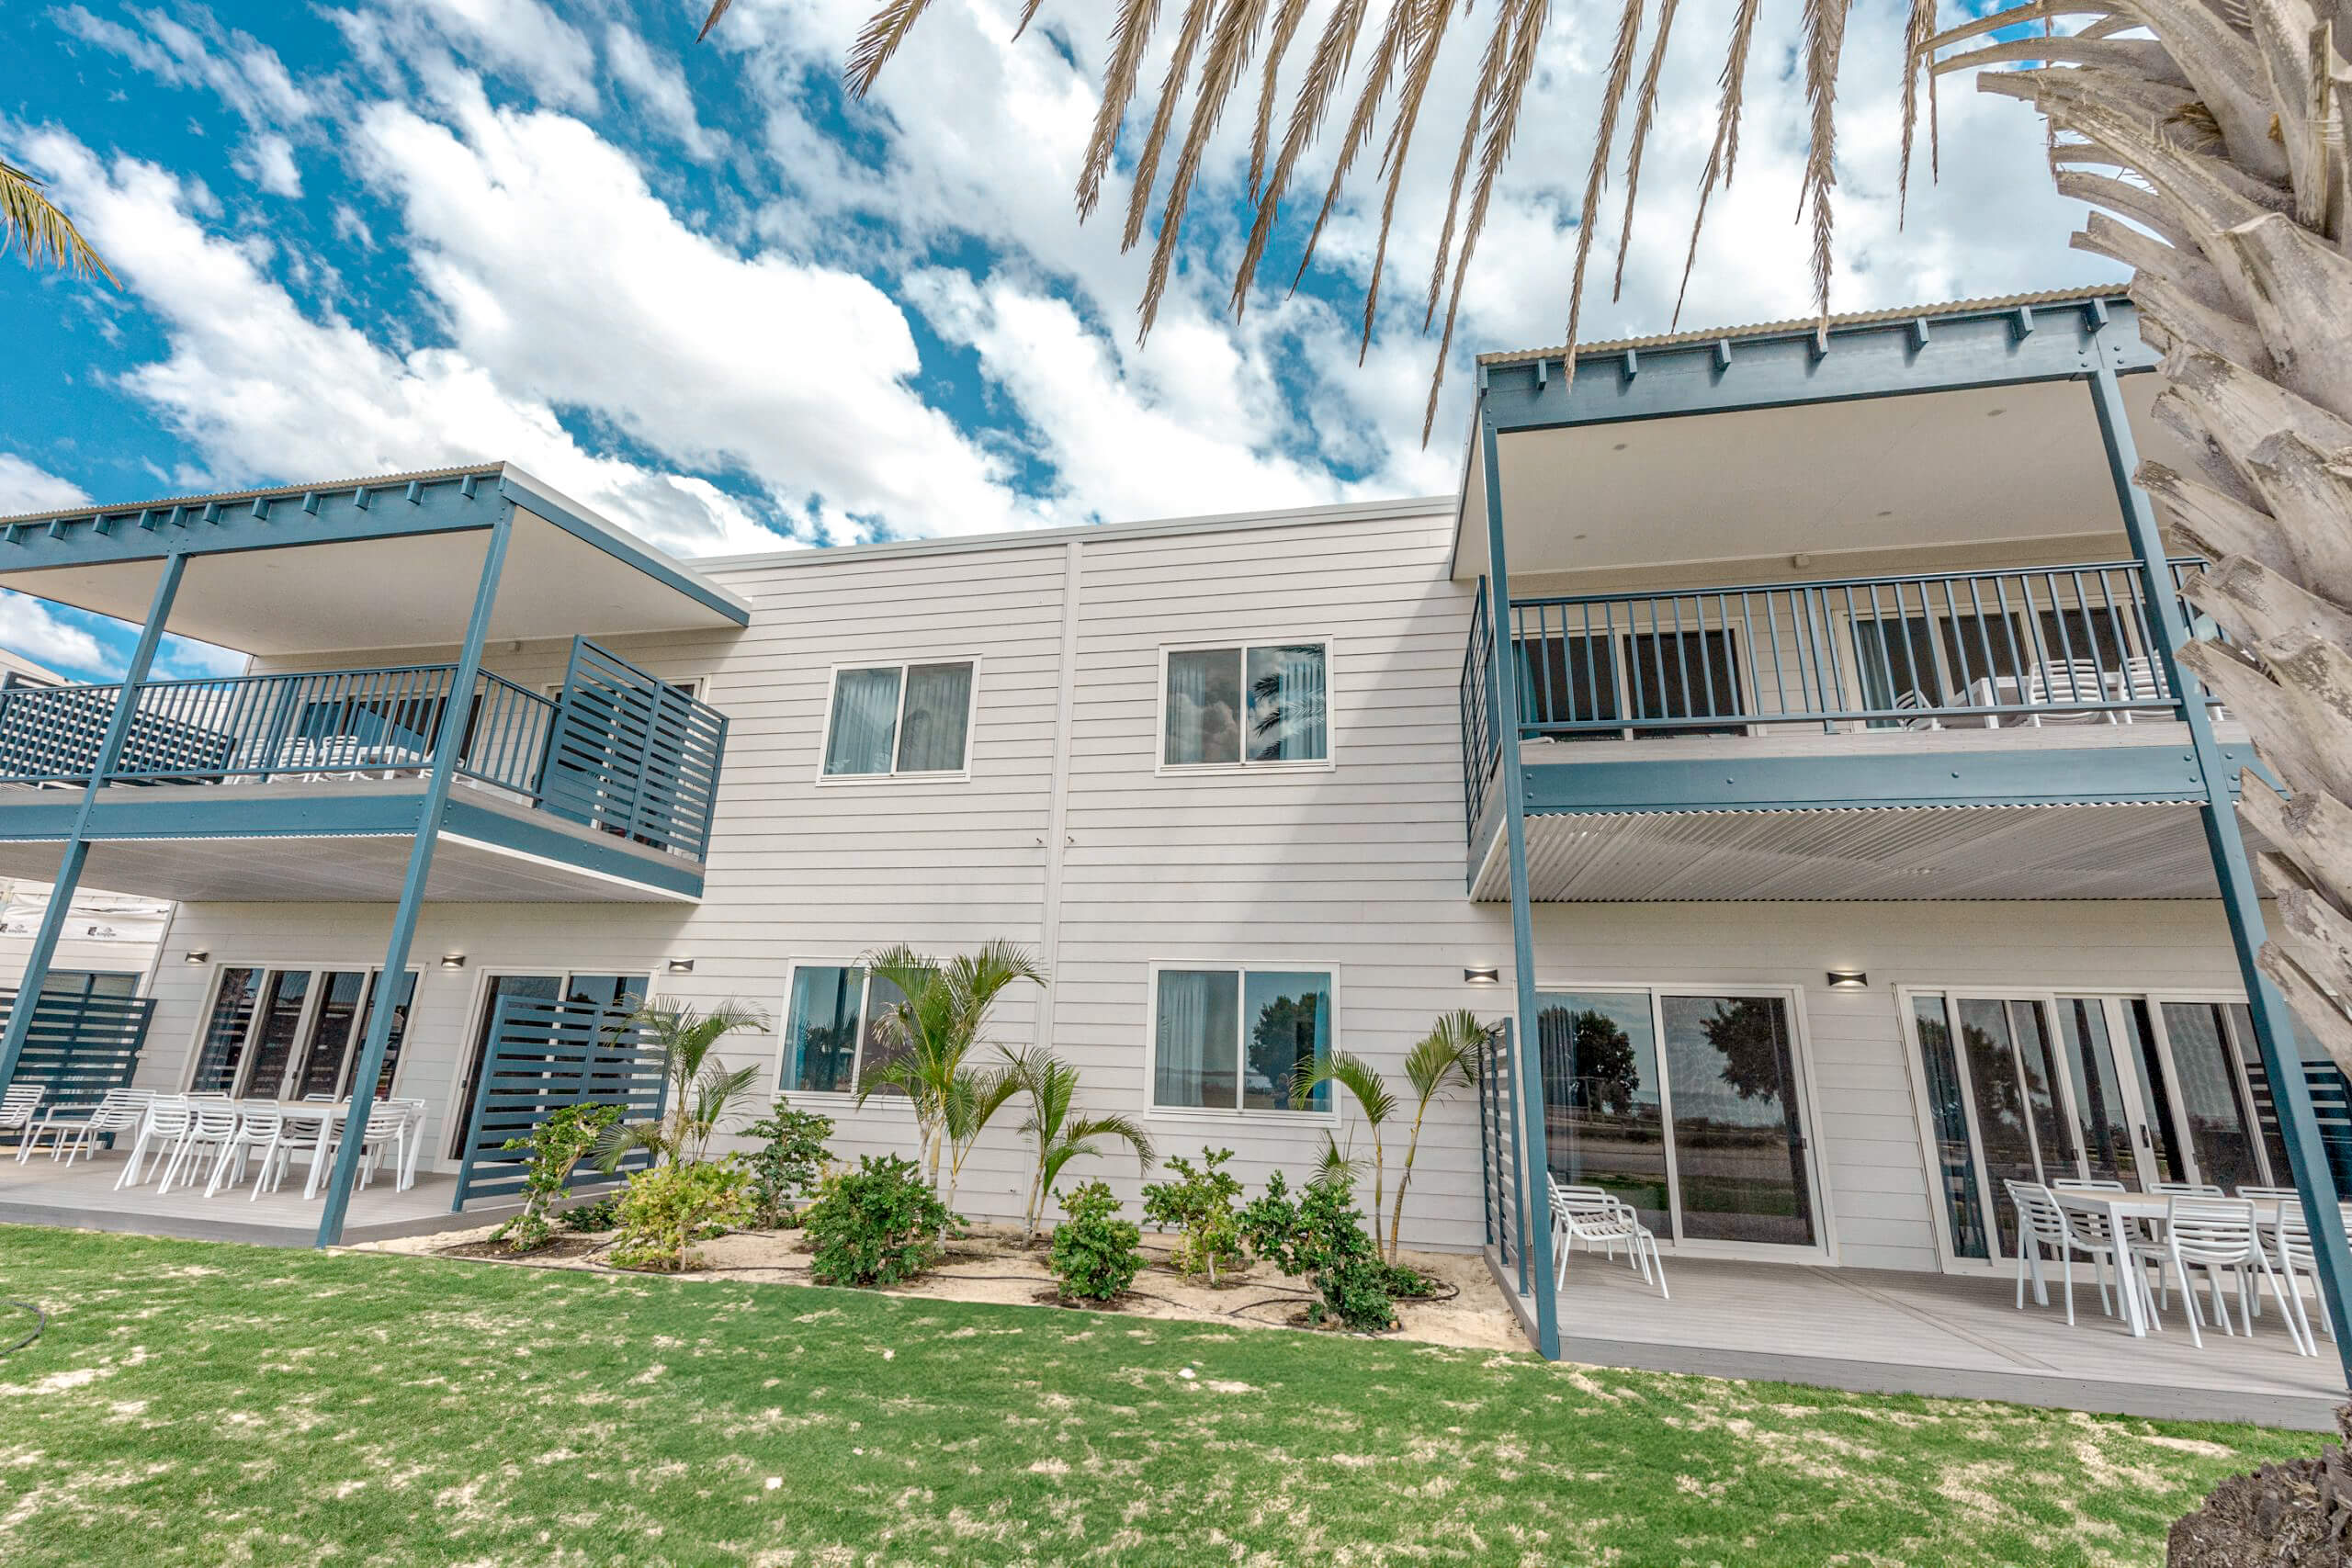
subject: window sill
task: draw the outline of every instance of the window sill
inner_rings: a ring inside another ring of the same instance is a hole
[[[900,785],[935,784],[954,784],[969,782],[972,776],[968,770],[953,772],[897,773],[885,774],[820,774],[815,781],[820,788],[831,788],[878,785]]]
[[[1151,1107],[1145,1111],[1148,1120],[1206,1124],[1324,1128],[1338,1125],[1337,1111],[1284,1111],[1270,1109],[1233,1109],[1193,1107]]]
[[[1158,776],[1168,778],[1216,778],[1328,773],[1336,771],[1336,761],[1329,758],[1320,761],[1268,762],[1172,764],[1162,761],[1156,765],[1155,772]]]

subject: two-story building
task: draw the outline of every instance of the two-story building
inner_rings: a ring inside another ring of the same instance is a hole
[[[943,953],[1005,937],[1035,949],[1051,978],[1004,1005],[999,1038],[1049,1045],[1083,1072],[1083,1103],[1142,1118],[1166,1152],[1227,1146],[1249,1186],[1364,1135],[1344,1100],[1290,1103],[1288,1075],[1334,1047],[1391,1071],[1441,1013],[1465,1006],[1515,1028],[1483,1095],[1451,1100],[1425,1136],[1405,1226],[1410,1246],[1490,1249],[1547,1351],[1563,1343],[1549,1260],[1502,1134],[1523,1131],[1558,1177],[1609,1186],[1639,1209],[1668,1258],[2006,1278],[2017,1243],[2005,1178],[2290,1183],[2288,1146],[2309,1094],[2284,1011],[2245,984],[2241,942],[2259,923],[2228,798],[2252,750],[2227,713],[2182,700],[2170,647],[2191,615],[2129,475],[2134,450],[2183,466],[2126,299],[2090,291],[1606,344],[1487,358],[1461,492],[1447,498],[672,562],[514,469],[498,465],[0,520],[0,586],[205,638],[253,655],[248,674],[201,680],[0,694],[0,874],[95,882],[177,901],[133,1081],[156,1090],[346,1096],[372,1060],[379,1093],[422,1106],[418,1186],[329,1193],[283,1221],[285,1237],[396,1228],[464,1193],[485,1083],[513,1077],[514,1019],[609,1018],[646,996],[756,1004],[771,1026],[729,1042],[779,1095],[836,1117],[842,1154],[910,1150],[903,1100],[854,1098],[882,1005],[859,955],[899,941]],[[984,1139],[956,1193],[968,1216],[1017,1216],[1028,1176],[1012,1119]],[[1125,1156],[1086,1168],[1133,1198],[1140,1178]]]

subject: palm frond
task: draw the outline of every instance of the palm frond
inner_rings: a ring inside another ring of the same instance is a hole
[[[1206,146],[1246,63],[1269,0],[1225,0],[1210,39],[1196,93],[1192,119],[1172,174],[1138,313],[1137,344],[1148,339],[1168,280],[1187,204]]]
[[[1719,183],[1728,187],[1736,164],[1739,129],[1744,103],[1744,82],[1749,49],[1760,8],[1760,0],[1739,0],[1732,22],[1724,66],[1720,80],[1717,130],[1702,181],[1700,195],[1669,330],[1679,325],[1710,197]]]
[[[1272,232],[1281,198],[1297,162],[1317,137],[1332,97],[1343,77],[1366,10],[1366,0],[1337,0],[1312,54],[1290,116],[1283,143],[1272,170],[1258,197],[1258,209],[1238,266],[1230,304],[1238,315],[1246,300],[1248,290]]]
[[[1799,216],[1801,220],[1809,202],[1813,218],[1812,277],[1817,318],[1826,320],[1833,255],[1833,203],[1837,76],[1850,0],[1805,0],[1803,16],[1803,44],[1807,96],[1811,107],[1808,155],[1801,184]]]
[[[1548,12],[1548,0],[1501,0],[1498,20],[1498,33],[1508,21],[1511,34],[1508,58],[1489,99],[1481,166],[1453,274],[1444,326],[1425,414],[1423,438],[1426,444],[1433,424],[1464,283],[1498,173],[1513,141],[1527,84],[1532,75],[1535,56]]]
[[[1016,41],[1024,35],[1040,7],[1043,0],[1025,0],[1012,38]]]
[[[1140,240],[1157,178],[1158,167],[1179,106],[1192,59],[1205,33],[1214,9],[1214,0],[1188,0],[1179,24],[1177,39],[1150,126],[1133,175],[1129,207],[1122,240],[1122,251],[1133,248]]]
[[[707,39],[710,32],[728,12],[734,0],[715,0],[697,33],[695,41],[700,42]]]
[[[1917,106],[1917,84],[1927,68],[1929,41],[1936,33],[1937,0],[1912,0],[1905,37],[1901,137],[1898,174],[1898,228],[1907,213],[1907,182],[1911,165]],[[1931,116],[1933,112],[1934,77],[1928,75]],[[1931,157],[1934,139],[1931,129]]]
[[[1113,1138],[1126,1143],[1136,1155],[1140,1168],[1147,1169],[1157,1161],[1156,1146],[1149,1134],[1139,1122],[1125,1114],[1111,1113],[1081,1119],[1070,1124],[1065,1134],[1066,1141],[1073,1143],[1090,1142],[1096,1138]]]
[[[1112,33],[1112,55],[1105,73],[1102,94],[1076,188],[1076,205],[1080,222],[1090,218],[1099,200],[1102,182],[1111,164],[1128,105],[1134,96],[1141,64],[1158,20],[1160,0],[1121,0]]]
[[[1294,1107],[1305,1108],[1313,1090],[1327,1083],[1339,1083],[1356,1101],[1367,1122],[1377,1130],[1395,1113],[1397,1101],[1377,1071],[1360,1057],[1343,1051],[1319,1055],[1294,1077],[1290,1097]]]
[[[1262,63],[1261,87],[1253,130],[1250,172],[1250,200],[1255,204],[1261,197],[1271,139],[1279,69],[1306,13],[1308,0],[1283,0],[1275,13],[1272,35]]]
[[[1311,263],[1319,239],[1358,154],[1371,141],[1378,113],[1411,30],[1410,22],[1419,10],[1419,0],[1392,0],[1389,15],[1377,41],[1340,147],[1327,188],[1290,287],[1295,292]]]
[[[1425,333],[1433,322],[1442,292],[1457,222],[1460,202],[1480,129],[1485,123],[1486,110],[1500,79],[1508,53],[1513,0],[1498,0],[1495,23],[1482,57],[1450,183],[1446,213],[1435,250],[1427,293],[1422,330]]]
[[[1383,172],[1386,177],[1377,243],[1366,289],[1359,352],[1359,367],[1364,363],[1375,319],[1389,237],[1414,130],[1438,60],[1448,21],[1454,10],[1453,0],[1421,0],[1420,13],[1397,111],[1384,154]]]
[[[868,21],[853,46],[844,73],[844,85],[852,96],[865,98],[882,70],[928,7],[931,0],[887,0]]]
[[[1352,1181],[1359,1178],[1364,1163],[1363,1159],[1340,1147],[1334,1134],[1327,1130],[1325,1149],[1317,1159],[1317,1172],[1313,1181],[1321,1183],[1342,1179]]]
[[[1563,355],[1566,373],[1573,376],[1580,328],[1584,284],[1618,116],[1631,82],[1634,59],[1647,0],[1624,0],[1600,107],[1577,228],[1569,294],[1569,312]]]
[[[1656,108],[1659,80],[1679,0],[1660,0],[1656,33],[1636,100],[1635,116],[1628,148],[1626,196],[1611,291],[1612,301],[1622,299],[1622,287],[1637,202],[1638,185],[1645,148]]]

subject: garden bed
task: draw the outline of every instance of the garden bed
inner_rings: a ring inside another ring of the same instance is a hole
[[[1125,1316],[1278,1327],[1308,1328],[1304,1311],[1312,1295],[1303,1283],[1261,1262],[1221,1278],[1216,1288],[1179,1275],[1167,1266],[1167,1239],[1147,1235],[1142,1247],[1152,1264],[1108,1308]],[[1438,1283],[1435,1296],[1396,1301],[1400,1338],[1472,1348],[1525,1349],[1518,1322],[1478,1254],[1408,1252],[1401,1261]],[[1085,1307],[1092,1304],[1057,1300],[1043,1242],[1023,1247],[1016,1229],[983,1226],[953,1240],[938,1269],[887,1293],[963,1302]],[[810,1284],[809,1258],[798,1231],[736,1233],[697,1244],[705,1267],[676,1278]],[[476,1230],[368,1243],[359,1248],[613,1272],[599,1258],[605,1237],[566,1235],[535,1252],[515,1256],[487,1243],[492,1226]]]

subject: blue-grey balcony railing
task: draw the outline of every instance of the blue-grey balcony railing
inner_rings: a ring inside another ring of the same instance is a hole
[[[1520,737],[1561,739],[1754,734],[1792,727],[1835,732],[2140,723],[2182,716],[2154,646],[2137,563],[2111,562],[1653,592],[1619,592],[1513,598],[1510,612]],[[1487,711],[1488,645],[1484,585],[1462,675],[1465,803],[1474,832],[1490,795],[1499,742]],[[2175,586],[2201,561],[2171,562]]]
[[[145,682],[136,689],[134,716],[119,761],[102,782],[110,785],[168,787],[413,777],[429,768],[440,727],[455,714],[465,726],[457,763],[459,774],[516,801],[665,852],[699,859],[707,848],[727,722],[716,710],[582,638],[576,640],[563,689],[551,699],[486,671],[477,675],[469,702],[453,703],[457,667],[434,664]],[[0,689],[0,784],[78,785],[86,782],[121,686],[107,684]]]

